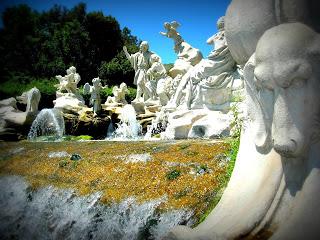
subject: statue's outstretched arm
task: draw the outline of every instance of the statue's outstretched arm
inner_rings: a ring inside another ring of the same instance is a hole
[[[168,37],[168,34],[164,32],[162,32],[160,31],[159,33],[164,36]]]
[[[131,55],[128,53],[127,48],[126,46],[123,46],[123,50],[128,60],[132,59],[131,58]]]

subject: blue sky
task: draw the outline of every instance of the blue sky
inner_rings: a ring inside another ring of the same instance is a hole
[[[232,0],[194,0],[190,1],[184,0],[95,0],[87,1],[81,1],[85,2],[87,6],[87,12],[96,11],[101,11],[106,15],[112,15],[117,19],[122,28],[126,26],[131,30],[133,35],[136,35],[139,39],[148,41],[150,46],[150,50],[160,55],[162,59],[163,63],[172,63],[176,60],[176,55],[173,50],[173,41],[159,34],[159,31],[164,31],[163,26],[163,22],[176,20],[181,24],[179,31],[182,37],[190,44],[194,47],[200,49],[205,58],[213,47],[206,44],[206,40],[217,31],[216,22],[219,17],[225,14],[227,7]],[[5,8],[16,4],[25,3],[34,9],[40,11],[47,10],[55,4],[63,5],[70,9],[81,0],[75,0],[0,0],[0,12],[2,13]]]

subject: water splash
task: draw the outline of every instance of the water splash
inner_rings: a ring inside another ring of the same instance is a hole
[[[134,108],[129,104],[127,104],[121,109],[120,118],[120,123],[117,124],[117,127],[110,138],[108,139],[117,140],[135,140],[139,139],[142,131],[142,128],[136,118],[136,113]]]
[[[62,138],[64,134],[65,130],[65,125],[63,116],[61,112],[57,109],[53,108],[54,109],[42,109],[33,122],[31,126],[30,130],[28,134],[28,139],[31,140],[36,140],[38,137],[43,136],[49,137],[49,139],[54,140]]]
[[[193,212],[189,210],[169,210],[165,212],[158,211],[158,208],[162,202],[166,201],[165,197],[140,204],[132,197],[126,199],[119,203],[113,203],[108,205],[104,205],[99,202],[101,194],[97,193],[83,197],[78,196],[71,190],[59,190],[52,187],[41,188],[35,191],[31,191],[28,185],[21,177],[13,176],[0,177],[0,186],[2,190],[0,197],[0,238],[5,239],[13,238],[20,239],[81,239],[85,240],[94,239],[113,239],[126,240],[151,239],[160,240],[175,226],[179,224],[186,224],[189,226],[193,224],[192,219]]]

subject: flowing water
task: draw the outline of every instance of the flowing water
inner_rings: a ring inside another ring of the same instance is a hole
[[[141,138],[141,134],[142,128],[136,118],[136,113],[134,109],[131,105],[127,104],[122,109],[120,115],[120,123],[117,124],[117,127],[108,139],[111,140],[137,140]]]
[[[5,239],[96,239],[124,240],[147,239],[161,239],[171,229],[175,226],[182,223],[190,225],[191,221],[192,212],[185,210],[175,210],[159,213],[156,208],[167,199],[158,199],[140,204],[132,197],[126,199],[119,203],[114,203],[109,205],[103,205],[98,202],[102,194],[96,193],[86,197],[80,197],[75,195],[74,191],[70,190],[59,190],[52,187],[43,188],[36,191],[30,191],[29,187],[25,181],[19,177],[0,177],[0,185],[2,192],[0,199],[0,238]]]
[[[220,187],[215,179],[221,179],[225,173],[227,165],[222,158],[228,146],[220,141],[196,141],[159,141],[151,142],[147,141],[123,142],[103,141],[81,142],[32,142],[0,143],[0,239],[105,239],[140,240],[161,239],[176,225],[192,225],[207,208],[210,195],[214,197]],[[74,154],[81,154],[81,160],[74,161],[69,157]],[[219,157],[213,158],[214,154]]]
[[[31,140],[35,140],[39,137],[43,136],[50,137],[51,140],[54,140],[62,138],[64,134],[65,130],[65,125],[63,116],[61,112],[57,109],[53,108],[54,109],[42,109],[33,122],[31,126],[30,130],[28,134],[28,139]]]

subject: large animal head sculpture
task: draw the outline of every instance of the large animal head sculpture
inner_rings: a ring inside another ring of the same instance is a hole
[[[255,53],[248,62],[245,67],[244,74],[248,94],[249,110],[249,115],[252,120],[255,127],[255,142],[258,150],[263,151],[268,151],[272,147],[280,154],[287,157],[294,157],[303,156],[313,142],[319,141],[320,130],[320,35],[305,25],[300,23],[289,23],[280,25],[272,28],[265,32],[259,41]]]

